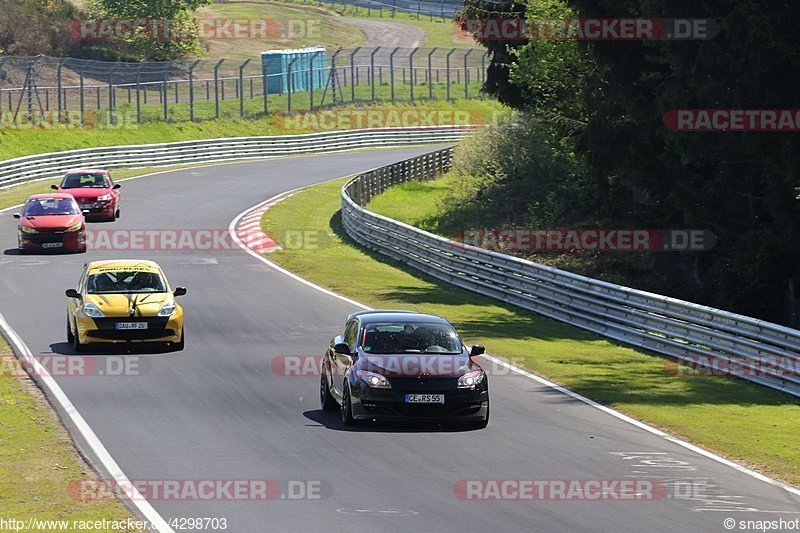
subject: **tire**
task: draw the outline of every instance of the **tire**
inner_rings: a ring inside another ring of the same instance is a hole
[[[352,414],[352,406],[348,381],[346,379],[343,384],[343,396],[341,408],[341,415],[343,424],[347,426],[352,426],[356,424],[356,420],[354,418]]]
[[[74,343],[74,336],[71,329],[68,318],[67,320],[66,327],[67,341],[70,345]]]
[[[86,351],[87,346],[80,342],[79,336],[76,331],[72,336],[72,347],[75,352],[82,352]]]
[[[19,255],[23,255],[27,254],[27,250],[23,248],[18,248],[18,253]]]
[[[182,327],[181,334],[181,339],[177,343],[173,343],[172,346],[173,351],[181,351],[184,349],[185,345],[185,331]]]
[[[320,385],[320,398],[323,411],[330,412],[334,412],[340,408],[330,392],[327,377],[323,371],[321,376]]]
[[[116,219],[120,218],[120,209],[121,208],[117,207],[114,214],[114,218]]]

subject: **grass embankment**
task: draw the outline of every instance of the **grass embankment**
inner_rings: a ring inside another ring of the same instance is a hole
[[[70,489],[70,483],[94,475],[75,449],[67,433],[39,391],[29,378],[16,377],[9,359],[13,356],[7,343],[0,336],[0,518],[24,521],[29,518],[44,520],[125,520],[132,517],[131,513],[117,500],[80,501]]]
[[[180,141],[228,137],[308,133],[317,129],[301,127],[306,125],[315,126],[315,121],[287,120],[281,114],[252,119],[228,118],[215,121],[170,123],[152,122],[139,125],[131,124],[119,128],[71,129],[0,129],[0,160],[27,155],[91,147]],[[382,117],[398,116],[404,111],[433,110],[467,112],[469,117],[491,121],[501,107],[495,100],[462,99],[447,103],[442,101],[420,102],[415,106],[408,104],[385,104],[365,107],[371,110],[382,111]],[[358,124],[332,119],[321,125],[327,128],[338,129],[355,128]],[[365,109],[361,106],[345,105],[325,113],[337,113],[346,118],[354,109]],[[393,125],[416,126],[416,123],[402,124],[386,123],[379,121],[370,126]],[[437,115],[437,120],[446,120],[450,115],[443,113]],[[453,114],[457,118],[465,113]],[[417,116],[411,113],[411,121]],[[298,104],[297,109],[304,109]]]
[[[621,346],[577,329],[432,280],[392,260],[365,251],[346,238],[339,219],[340,191],[343,180],[312,187],[284,201],[268,211],[261,225],[280,242],[287,230],[317,231],[318,249],[288,249],[268,255],[271,259],[307,279],[374,307],[412,309],[447,316],[458,328],[468,343],[483,343],[489,351],[566,386],[575,391],[723,455],[727,456],[795,485],[800,485],[800,447],[795,436],[800,435],[800,404],[788,396],[740,381],[674,374],[664,359]],[[446,183],[435,182],[398,187],[377,198],[369,208],[412,224],[431,216],[436,212],[435,200],[446,190]]]

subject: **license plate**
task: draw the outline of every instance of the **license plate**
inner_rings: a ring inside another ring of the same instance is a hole
[[[405,394],[405,402],[408,403],[445,404],[445,398],[444,394]]]
[[[52,243],[44,243],[42,244],[42,248],[59,248],[64,246],[65,245],[61,242],[56,242]]]
[[[143,330],[148,329],[148,323],[144,322],[120,322],[116,324],[116,330]]]

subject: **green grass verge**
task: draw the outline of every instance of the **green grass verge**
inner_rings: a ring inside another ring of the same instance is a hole
[[[77,453],[67,433],[40,392],[28,377],[19,378],[12,372],[11,351],[7,343],[0,336],[0,353],[3,369],[0,373],[0,508],[4,519],[25,520],[32,517],[41,520],[98,520],[119,521],[134,517],[118,500],[99,500],[80,501],[70,490],[70,484],[85,478],[94,479],[95,475]]]
[[[230,115],[238,112],[238,103],[227,100],[225,104],[229,117],[218,120],[170,123],[158,122],[148,122],[140,125],[132,124],[117,128],[73,129],[0,129],[0,160],[27,155],[91,147],[181,141],[227,137],[308,133],[314,129],[297,128],[297,123],[287,123],[282,115],[271,115],[248,119],[237,118]],[[461,111],[468,111],[471,116],[482,116],[487,122],[502,108],[495,100],[469,99],[459,99],[451,102],[439,101],[423,101],[415,103],[416,108]],[[397,104],[385,103],[367,107],[388,112],[407,110],[412,104]],[[297,95],[293,100],[295,110],[308,109],[308,95]],[[345,112],[363,106],[349,104],[336,108]],[[352,127],[344,123],[336,125],[338,130]],[[282,111],[286,109],[284,100],[283,107],[270,108]],[[453,96],[458,98],[458,94],[454,89]],[[231,110],[236,103],[236,111]],[[256,105],[249,101],[248,105]]]
[[[800,433],[800,403],[789,397],[743,381],[676,375],[664,359],[615,344],[580,330],[429,279],[397,262],[359,248],[344,235],[338,211],[340,207],[339,189],[344,180],[308,188],[267,211],[261,225],[281,244],[287,231],[317,231],[318,245],[315,249],[287,249],[269,255],[270,259],[313,282],[374,307],[405,308],[446,316],[456,325],[468,343],[483,343],[490,352],[564,385],[581,394],[790,483],[800,486],[800,448],[796,438]],[[435,198],[443,193],[442,184],[413,184],[378,197],[370,207],[411,223],[435,213]]]
[[[323,46],[334,50],[340,46],[345,49],[363,45],[366,40],[363,32],[353,25],[341,19],[336,13],[308,6],[248,1],[250,2],[216,2],[197,10],[197,18],[223,18],[241,20],[269,20],[278,22],[275,28],[268,28],[268,39],[225,39],[200,41],[206,49],[206,58],[223,58],[236,61],[248,59],[260,62],[260,53],[272,49],[286,49],[313,46]]]

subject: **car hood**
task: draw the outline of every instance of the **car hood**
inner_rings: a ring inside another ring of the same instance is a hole
[[[83,198],[92,198],[108,194],[111,192],[111,188],[100,188],[82,187],[80,188],[68,188],[70,189],[59,188],[59,192],[70,194],[76,199]]]
[[[440,377],[459,377],[472,370],[476,370],[480,368],[477,364],[472,361],[466,352],[454,355],[448,355],[431,353],[421,354],[367,354],[361,351],[358,363],[359,369],[374,372],[389,377],[417,377],[421,376]]]
[[[39,230],[64,230],[83,221],[83,215],[79,214],[73,215],[56,215],[34,216],[26,216],[21,219],[20,224]]]
[[[145,293],[143,294],[88,294],[84,295],[84,302],[90,302],[100,309],[106,317],[127,317],[131,316],[138,317],[149,317],[156,316],[163,306],[165,302],[173,298],[171,294],[167,293]],[[131,315],[130,309],[134,309],[134,314]]]

